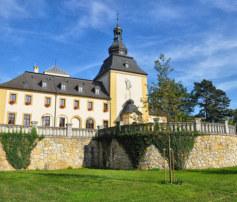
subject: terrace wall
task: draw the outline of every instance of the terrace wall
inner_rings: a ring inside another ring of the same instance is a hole
[[[93,142],[91,137],[46,137],[39,141],[36,146],[33,150],[31,154],[31,162],[28,169],[65,169],[70,167],[73,168],[90,167],[98,163],[96,162],[98,158],[96,156],[92,156],[91,152],[91,148],[95,148],[92,153],[97,153],[95,149],[97,148],[96,145],[97,144],[94,140]],[[5,152],[0,142],[0,170],[14,170],[11,165],[7,161]]]
[[[190,169],[218,168],[227,167],[237,166],[237,136],[225,135],[207,135],[203,136],[200,136],[195,139],[194,147],[190,153],[188,158],[185,163],[185,168]],[[103,167],[115,169],[132,169],[132,165],[130,160],[128,156],[122,146],[120,146],[116,140],[113,140],[106,150],[108,152],[100,151],[100,167]],[[163,169],[165,165],[167,168],[167,162],[162,156],[158,150],[154,145],[150,145],[152,146],[148,147],[145,154],[140,162],[138,167],[141,169],[147,169],[158,168]],[[103,149],[100,145],[99,150]],[[105,153],[102,157],[101,153]]]
[[[228,167],[237,166],[237,137],[235,136],[223,135],[207,135],[205,136],[200,136],[196,138],[194,146],[186,162],[186,168],[189,169],[196,169],[213,168],[217,168]]]
[[[122,146],[115,140],[104,149],[97,141],[92,140],[92,137],[59,137],[46,137],[40,141],[31,153],[31,163],[27,169],[63,169],[71,167],[71,168],[92,167],[118,169],[132,169],[132,164],[128,156]],[[237,166],[237,137],[229,135],[208,135],[204,136],[200,136],[196,138],[194,146],[186,162],[186,168],[191,169],[216,168],[235,166]],[[139,168],[143,169],[160,168],[162,169],[167,163],[154,145],[148,147],[144,156],[139,164]],[[4,150],[0,143],[0,170],[14,170],[7,160]]]

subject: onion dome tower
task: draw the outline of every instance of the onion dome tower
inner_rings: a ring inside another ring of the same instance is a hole
[[[114,31],[114,39],[112,44],[109,48],[109,55],[113,54],[126,55],[127,55],[127,49],[123,43],[122,38],[122,34],[123,30],[122,29],[118,24],[117,22],[117,24],[113,31]]]

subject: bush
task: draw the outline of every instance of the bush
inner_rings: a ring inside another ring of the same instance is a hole
[[[0,140],[3,146],[4,151],[5,151],[8,162],[16,169],[25,169],[29,166],[30,162],[31,151],[32,151],[37,144],[38,141],[42,139],[42,137],[39,137],[35,128],[33,128],[29,134],[23,133],[22,132],[16,133],[18,132],[12,133],[6,133],[0,134]]]

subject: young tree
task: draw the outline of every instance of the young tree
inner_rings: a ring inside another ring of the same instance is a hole
[[[168,121],[181,121],[186,119],[189,115],[193,108],[193,104],[191,101],[190,95],[187,90],[181,83],[177,83],[175,80],[170,78],[169,75],[173,70],[170,66],[171,59],[165,57],[162,53],[159,58],[155,63],[155,69],[157,72],[157,83],[153,83],[149,91],[149,104],[150,110],[153,114],[167,117]]]
[[[192,92],[192,96],[195,101],[199,107],[200,109],[198,116],[204,117],[206,121],[213,121],[217,122],[222,121],[226,118],[225,117],[229,115],[229,110],[228,108],[230,103],[230,99],[227,96],[225,92],[221,90],[216,88],[211,81],[203,79],[199,84],[198,82],[194,83],[194,89]]]

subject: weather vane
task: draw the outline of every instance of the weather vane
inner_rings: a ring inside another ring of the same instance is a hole
[[[119,21],[119,12],[117,12],[117,14],[115,15],[117,15],[116,19],[117,23],[117,27],[119,24],[118,25]]]

